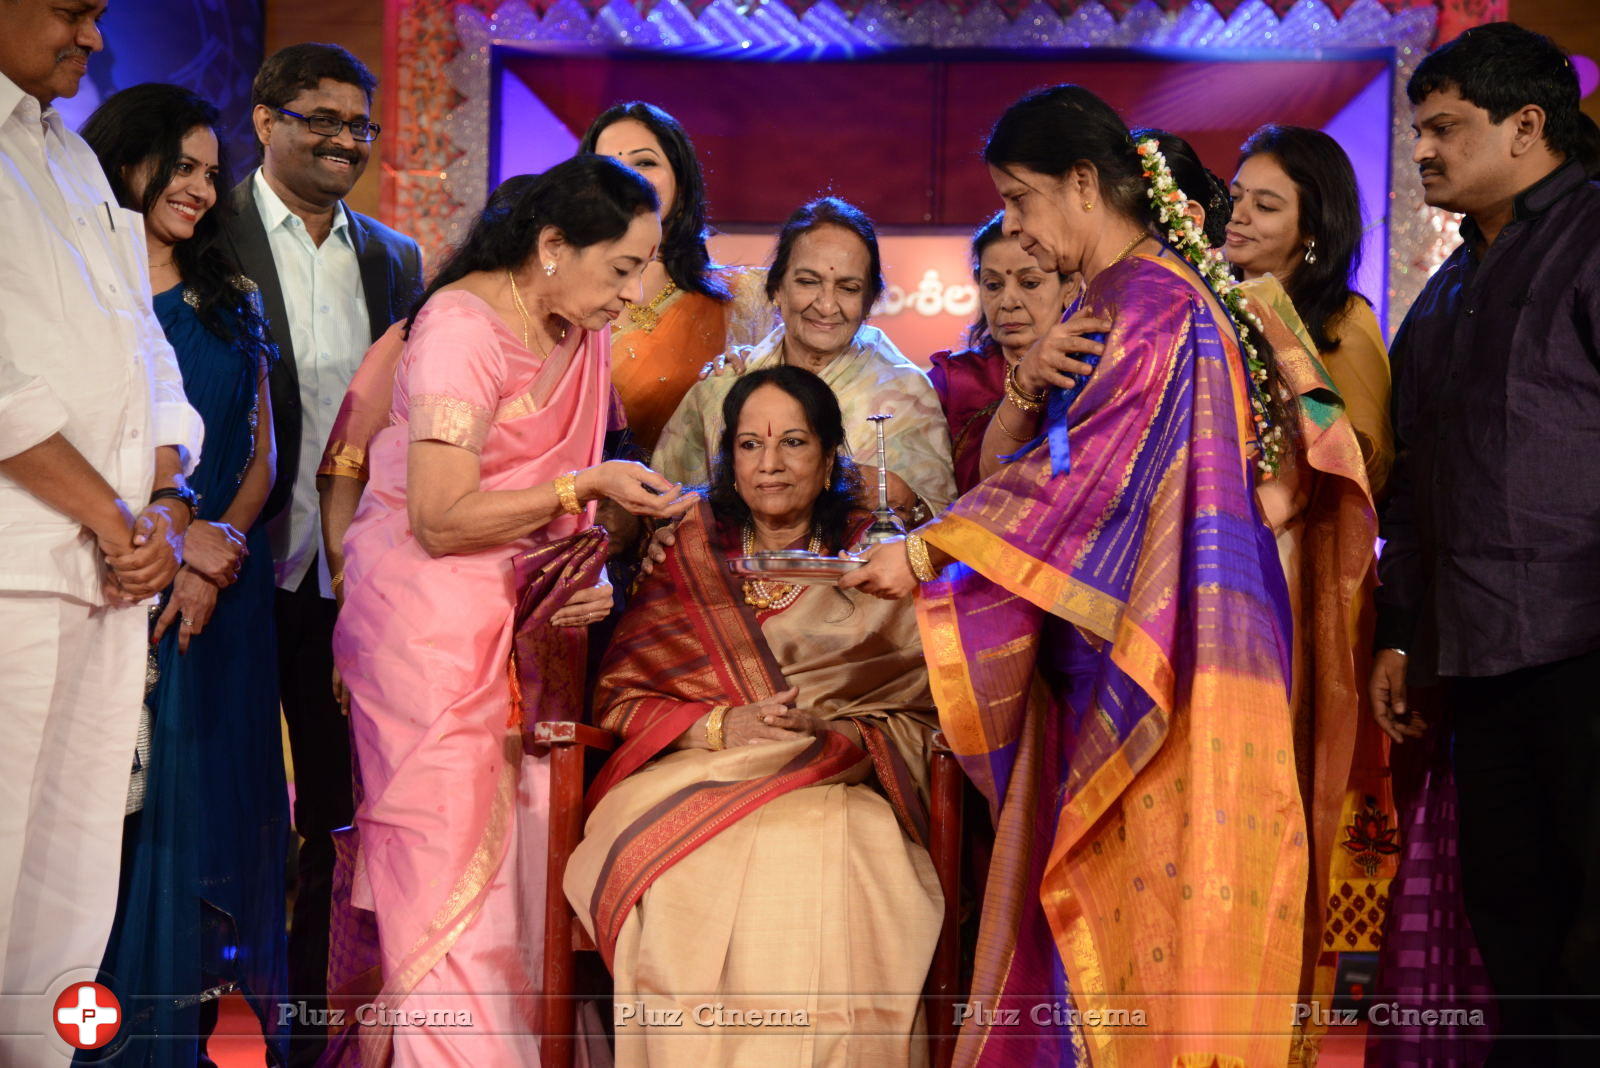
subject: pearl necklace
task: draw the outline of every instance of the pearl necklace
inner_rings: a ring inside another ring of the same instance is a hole
[[[801,585],[750,579],[743,582],[743,596],[746,604],[759,610],[780,610],[789,606],[800,596],[805,587]],[[746,523],[741,534],[741,549],[744,556],[755,555],[755,532],[752,523]],[[822,548],[822,537],[819,529],[814,527],[807,546],[808,551],[814,554],[820,553]]]

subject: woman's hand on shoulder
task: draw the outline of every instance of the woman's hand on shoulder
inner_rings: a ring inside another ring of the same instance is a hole
[[[1074,383],[1069,375],[1089,375],[1094,370],[1091,365],[1078,358],[1075,354],[1101,355],[1105,345],[1084,335],[1108,332],[1112,327],[1110,321],[1080,310],[1068,319],[1053,326],[1025,353],[1017,369],[1018,386],[1031,394],[1041,394],[1050,387],[1071,388]]]
[[[745,354],[738,349],[732,349],[717,356],[703,366],[698,377],[702,380],[711,377],[718,377],[730,374],[736,376],[744,374],[746,366]]]
[[[668,523],[657,527],[650,536],[642,555],[640,570],[640,579],[651,575],[656,567],[666,561],[668,549],[676,544],[676,523]]]
[[[576,488],[579,498],[585,501],[607,498],[615,502],[632,514],[671,519],[685,514],[698,499],[698,494],[672,482],[646,466],[632,461],[610,460],[580,471]]]

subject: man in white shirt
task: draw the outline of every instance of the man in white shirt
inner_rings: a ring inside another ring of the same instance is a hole
[[[371,342],[408,311],[421,288],[420,251],[413,240],[347,208],[342,202],[368,163],[378,130],[370,115],[375,80],[361,61],[337,45],[303,44],[287,47],[266,60],[252,85],[253,123],[263,150],[262,166],[231,193],[235,214],[225,229],[242,272],[257,283],[280,358],[271,371],[272,408],[279,452],[278,481],[266,505],[277,573],[277,621],[281,692],[295,772],[295,826],[302,839],[289,946],[290,993],[309,1010],[295,1015],[290,1064],[311,1064],[320,1050],[322,1029],[310,1026],[325,989],[333,851],[331,832],[352,822],[349,726],[333,696],[331,640],[336,608],[321,536],[315,473],[352,375]]]
[[[50,106],[54,99],[75,94],[91,53],[103,47],[97,24],[106,0],[0,0],[0,230],[6,246],[0,261],[0,680],[0,945],[5,1003],[0,1012],[0,1064],[61,1063],[49,1000],[65,976],[98,968],[115,912],[124,809],[147,666],[147,599],[165,588],[177,570],[194,500],[181,477],[198,459],[203,426],[185,398],[176,359],[152,310],[141,216],[119,207],[92,151]]]

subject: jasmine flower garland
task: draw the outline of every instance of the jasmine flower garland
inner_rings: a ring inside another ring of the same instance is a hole
[[[1142,162],[1147,195],[1154,206],[1169,243],[1195,267],[1231,317],[1246,359],[1251,407],[1261,454],[1256,464],[1268,479],[1277,472],[1286,443],[1282,427],[1274,425],[1267,401],[1270,371],[1251,338],[1264,336],[1264,328],[1258,317],[1246,305],[1220,251],[1209,248],[1196,221],[1186,210],[1190,200],[1178,186],[1155,138],[1140,140],[1135,146]]]

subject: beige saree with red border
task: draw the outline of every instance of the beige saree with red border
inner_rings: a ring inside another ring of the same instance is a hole
[[[924,782],[934,714],[912,606],[812,586],[786,609],[756,616],[724,565],[729,546],[704,506],[680,525],[676,546],[621,622],[602,675],[595,706],[624,741],[596,783],[585,837],[566,870],[565,891],[614,972],[617,1064],[906,1064],[924,1058],[918,1024],[920,994],[939,929],[943,901],[925,848]],[[675,749],[671,743],[715,704],[750,704],[791,685],[800,690],[796,704],[827,720],[850,718],[862,734],[864,749],[839,732],[721,750]]]

